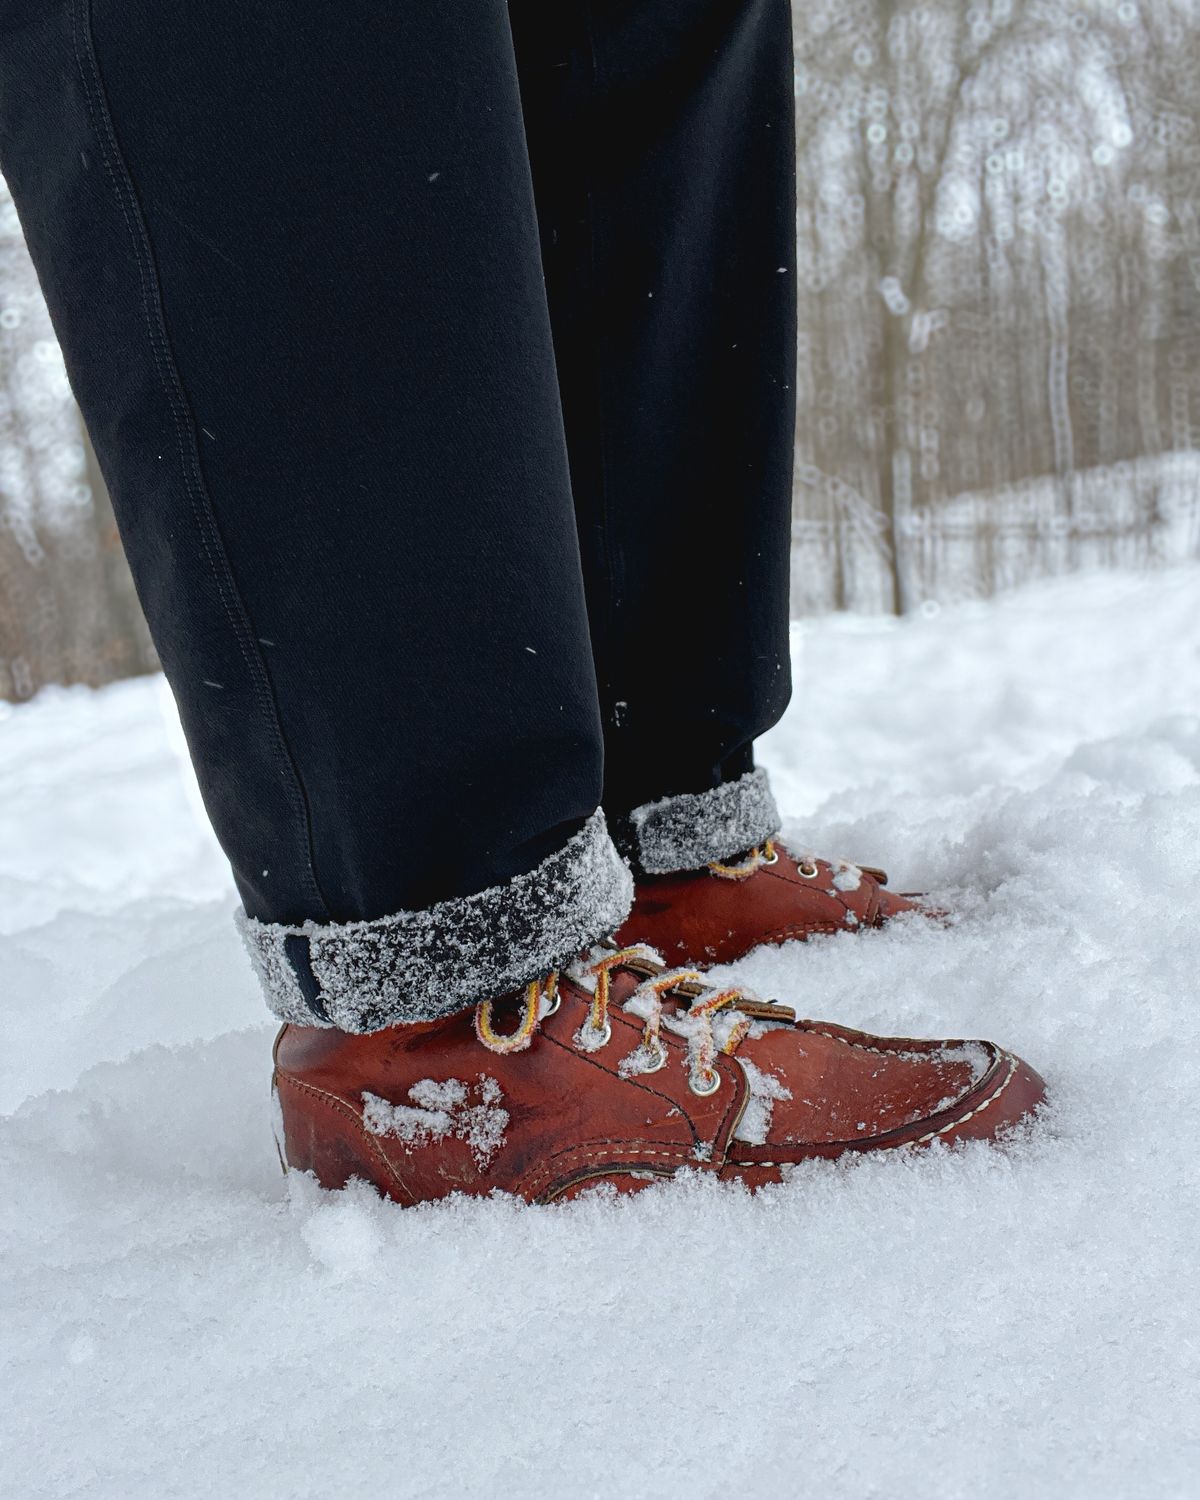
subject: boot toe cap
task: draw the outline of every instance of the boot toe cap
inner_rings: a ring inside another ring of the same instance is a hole
[[[947,1143],[969,1140],[993,1140],[1008,1134],[1037,1110],[1046,1099],[1045,1083],[1038,1073],[1018,1055],[996,1048],[998,1055],[993,1066],[985,1076],[945,1113],[949,1118],[934,1117],[914,1138],[922,1143],[939,1138]]]

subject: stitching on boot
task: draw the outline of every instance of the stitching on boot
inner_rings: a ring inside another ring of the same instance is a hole
[[[156,373],[171,416],[185,493],[221,604],[244,664],[254,698],[264,720],[286,782],[287,794],[306,863],[302,879],[323,911],[329,908],[315,868],[311,806],[296,758],[285,735],[272,680],[216,521],[215,508],[200,464],[196,421],[170,344],[161,281],[153,247],[132,174],[117,137],[95,43],[91,0],[70,0],[72,47],[86,107],[104,167],[128,233],[138,276],[142,315]]]
[[[826,921],[820,921],[809,924],[794,924],[773,931],[762,938],[760,943],[776,945],[786,941],[800,940],[819,935],[837,935],[848,930],[845,925]]]
[[[560,1178],[570,1175],[572,1163],[580,1164],[591,1161],[622,1156],[629,1158],[652,1157],[700,1168],[712,1169],[717,1163],[699,1161],[692,1150],[653,1148],[640,1148],[636,1142],[622,1142],[609,1146],[602,1146],[597,1149],[581,1151],[573,1149],[565,1155],[565,1160],[559,1158],[541,1166],[523,1184],[524,1191],[533,1196],[537,1196],[556,1179],[556,1172]],[[623,1169],[628,1172],[637,1170],[636,1160],[626,1162]],[[569,1181],[562,1183],[564,1187],[570,1185]]]
[[[828,1030],[810,1022],[798,1021],[795,1028],[805,1034],[821,1035],[847,1046],[884,1056],[911,1055],[915,1052],[920,1055],[930,1054],[948,1045],[958,1045],[955,1043],[931,1042],[924,1048],[914,1046],[912,1038],[896,1038],[895,1045],[879,1047],[852,1040],[836,1032]],[[994,1053],[993,1063],[1011,1055],[987,1040],[971,1043],[989,1049]]]
[[[552,1186],[561,1191],[572,1184],[564,1178],[564,1161],[587,1161],[624,1154],[628,1156],[655,1157],[704,1170],[719,1171],[729,1164],[728,1145],[736,1120],[730,1121],[739,1102],[736,1076],[731,1074],[733,1089],[730,1100],[715,1128],[712,1143],[713,1155],[708,1161],[697,1156],[695,1146],[691,1149],[642,1146],[640,1142],[597,1143],[596,1149],[582,1151],[577,1147],[572,1147],[543,1163],[524,1184],[524,1190],[539,1198]],[[695,1126],[686,1112],[681,1109],[698,1147],[700,1143]],[[627,1175],[638,1170],[636,1163],[630,1161],[623,1169]],[[547,1179],[548,1186],[535,1190],[535,1185]],[[668,1096],[658,1095],[673,1103]],[[558,1177],[550,1182],[557,1170]]]
[[[1012,1054],[1002,1053],[1008,1060],[1008,1070],[1003,1080],[997,1088],[972,1109],[934,1130],[909,1140],[899,1140],[895,1144],[899,1146],[909,1144],[924,1144],[961,1126],[991,1106],[1005,1092],[1015,1075],[1018,1060]],[[791,1161],[743,1160],[730,1160],[727,1165],[742,1167],[752,1166],[767,1167],[777,1167],[795,1164]],[[861,1142],[836,1143],[845,1145],[851,1149],[880,1149],[869,1140]],[[882,1049],[865,1048],[864,1050],[877,1051]]]
[[[883,902],[882,889],[877,881],[864,868],[863,873],[867,875],[870,883],[866,908],[861,916],[847,899],[845,894],[836,888],[824,893],[832,896],[855,921],[829,930],[833,931],[851,930],[856,927],[869,928],[878,928],[884,925],[881,915]],[[798,884],[790,875],[766,868],[762,873],[793,886]],[[814,926],[813,931],[822,930]]]
[[[585,1053],[553,1036],[544,1034],[544,1040],[582,1062],[597,1068],[607,1076],[635,1086],[679,1111],[692,1136],[693,1145],[689,1160],[697,1161],[693,1151],[701,1145],[700,1133],[687,1110],[671,1095],[655,1087],[647,1081],[645,1075],[625,1077],[604,1062],[602,1055]],[[738,1085],[744,1078],[744,1073],[739,1070],[728,1075],[733,1088],[730,1099],[714,1129],[712,1144],[715,1153],[720,1143],[720,1151],[727,1151],[729,1140],[745,1105],[745,1096],[739,1101]],[[610,1021],[640,1034],[642,1028],[627,1016],[610,1012]],[[730,1120],[736,1108],[738,1116]]]
[[[321,1100],[349,1119],[357,1128],[371,1152],[383,1167],[387,1176],[398,1191],[412,1197],[399,1177],[377,1138],[365,1129],[360,1112],[356,1111],[349,1103],[338,1096],[311,1084],[306,1083],[286,1073],[276,1072],[276,1085],[285,1084],[291,1089],[301,1091]]]
[[[704,792],[673,795],[636,807],[628,816],[627,822],[637,862],[644,873],[654,875],[697,869],[711,862],[725,860],[761,843],[779,832],[781,821],[765,769],[759,768]]]
[[[675,1174],[676,1169],[663,1170],[649,1166],[623,1168],[619,1167],[612,1168],[601,1166],[595,1170],[576,1174],[569,1179],[555,1183],[530,1201],[545,1206],[558,1202],[569,1189],[589,1183],[600,1184],[618,1177],[633,1178],[643,1182],[649,1181],[669,1181]]]
[[[577,1048],[552,1036],[544,1035],[543,1039],[548,1044],[558,1048],[579,1061],[597,1069],[607,1077],[635,1087],[675,1108],[679,1108],[678,1102],[669,1094],[654,1087],[643,1078],[636,1075],[623,1079],[620,1074],[605,1064],[600,1056],[581,1051]],[[699,1134],[689,1115],[680,1108],[681,1114],[692,1134],[694,1149],[700,1142]],[[633,1030],[640,1036],[641,1026],[633,1026]],[[612,1019],[619,1024],[623,1023],[623,1018],[616,1017]]]
[[[310,1026],[330,1025],[353,1034],[450,1015],[482,997],[504,994],[558,967],[621,925],[632,905],[632,876],[608,834],[604,813],[598,809],[579,832],[532,871],[470,896],[448,900],[422,910],[400,912],[370,921],[292,926],[263,923],[240,912],[236,921],[272,1011],[282,1020]],[[285,950],[288,938],[305,938],[326,1021],[307,1002]]]
[[[829,891],[817,886],[821,894],[830,896],[850,915],[854,917],[854,924],[845,924],[830,929],[838,931],[845,930],[847,926],[854,925],[868,926],[877,925],[870,914],[871,910],[869,897],[867,911],[869,915],[860,917],[844,893],[834,887]],[[773,869],[765,869],[763,873],[783,882],[796,889],[804,889],[801,883],[791,876]],[[877,914],[879,902],[876,894],[875,914]]]
[[[972,1109],[956,1119],[940,1127],[917,1138],[918,1144],[931,1140],[965,1123],[992,1105],[1005,1092],[1015,1075],[1018,1060],[1010,1054],[1004,1053],[1008,1060],[1008,1070],[1003,1080],[997,1088]]]

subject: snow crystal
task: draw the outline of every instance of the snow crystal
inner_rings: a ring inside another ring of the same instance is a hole
[[[660,996],[640,986],[623,1000],[622,1009],[644,1021],[650,1020],[657,1011],[664,1019],[673,1007],[674,1001],[664,1004]]]
[[[409,1089],[409,1097],[417,1104],[427,1109],[443,1111],[451,1111],[466,1103],[468,1095],[467,1085],[456,1079],[439,1082],[431,1079],[420,1080]]]
[[[790,1100],[792,1093],[775,1074],[761,1069],[746,1057],[738,1057],[749,1086],[749,1093],[743,1114],[734,1132],[734,1138],[751,1145],[763,1145],[767,1142],[774,1102]]]
[[[758,749],[799,846],[889,866],[896,890],[928,889],[956,913],[952,926],[918,922],[761,951],[721,975],[826,1019],[896,1035],[994,1038],[1045,1072],[1054,1100],[1046,1121],[1003,1154],[975,1148],[805,1164],[758,1198],[693,1173],[638,1194],[528,1210],[503,1197],[400,1210],[358,1185],[333,1195],[280,1170],[271,1143],[271,1031],[229,919],[235,902],[219,850],[198,821],[161,682],[46,693],[0,718],[0,1356],[5,1377],[3,1493],[25,1500],[361,1494],[675,1497],[742,1490],[769,1498],[808,1490],[826,1500],[932,1494],[988,1500],[1150,1500],[1196,1494],[1198,1300],[1191,1295],[1200,1215],[1196,1174],[1200,839],[1200,568],[1147,577],[1073,578],[925,620],[815,619],[795,629],[796,704]],[[681,1420],[680,1391],[721,1390],[719,1438],[705,1411]],[[618,1417],[630,1389],[641,1412],[667,1414],[640,1443]],[[517,1108],[461,1069],[471,1107]],[[655,1276],[650,1302],[630,1278],[634,1267],[692,1268]],[[818,1296],[792,1296],[798,1264]]]
[[[452,1134],[468,1145],[481,1172],[505,1143],[505,1132],[511,1116],[499,1104],[504,1095],[497,1080],[483,1074],[472,1087],[459,1080],[420,1080],[408,1090],[409,1105],[393,1104],[369,1092],[362,1093],[364,1126],[372,1133],[393,1138],[411,1147],[436,1144]]]
[[[619,1060],[618,1069],[620,1076],[630,1078],[656,1071],[663,1065],[663,1051],[658,1047],[652,1047],[643,1042]]]
[[[498,1080],[486,1075],[480,1075],[478,1083],[480,1097],[483,1103],[491,1105],[500,1103],[504,1095]]]
[[[607,1024],[601,1025],[594,1025],[586,1018],[574,1034],[573,1042],[583,1052],[596,1052],[604,1048],[608,1043],[610,1035],[610,1028]]]
[[[714,1043],[718,1051],[722,1051],[735,1030],[747,1022],[747,1017],[740,1011],[735,1008],[727,1008],[715,1014],[711,1020]]]
[[[952,1046],[946,1046],[931,1055],[938,1061],[947,1064],[966,1064],[970,1070],[970,1078],[967,1087],[972,1087],[980,1081],[992,1065],[992,1058],[987,1049],[977,1043],[968,1042]]]
[[[860,888],[862,881],[862,871],[855,865],[840,860],[837,866],[832,882],[837,891],[852,892]]]
[[[638,806],[628,815],[627,824],[634,847],[631,854],[646,873],[657,874],[700,868],[710,861],[727,859],[754,847],[778,832],[780,821],[766,768],[760,767],[736,779],[700,793],[683,793]]]
[[[448,1111],[392,1104],[368,1091],[362,1094],[364,1126],[373,1134],[391,1137],[409,1144],[418,1143],[425,1144],[441,1141],[454,1128],[454,1119]]]

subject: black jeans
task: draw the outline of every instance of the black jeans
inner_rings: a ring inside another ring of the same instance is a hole
[[[114,504],[141,598],[179,707],[206,804],[250,917],[297,930],[423,911],[530,876],[584,835],[599,804],[636,847],[637,808],[746,779],[755,737],[779,718],[788,698],[787,597],[795,342],[793,66],[788,0],[337,0],[0,0],[0,154]],[[319,1015],[322,982],[294,940],[285,956]]]

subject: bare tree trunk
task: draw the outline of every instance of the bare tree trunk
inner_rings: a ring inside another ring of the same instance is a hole
[[[1163,565],[1200,555],[1200,89],[1200,11],[1174,0],[795,0],[800,328],[792,597],[797,614],[833,609],[894,610],[982,595],[1070,567]],[[46,682],[100,683],[155,665],[100,478],[83,436],[11,202],[0,180],[0,698],[24,699]]]
[[[1193,84],[1200,59],[1200,14],[1171,0],[1124,0],[1121,5],[1056,0],[795,2],[801,358],[792,593],[797,614],[837,607],[884,610],[977,596],[1064,568],[1169,563],[1200,554],[1200,95]]]

